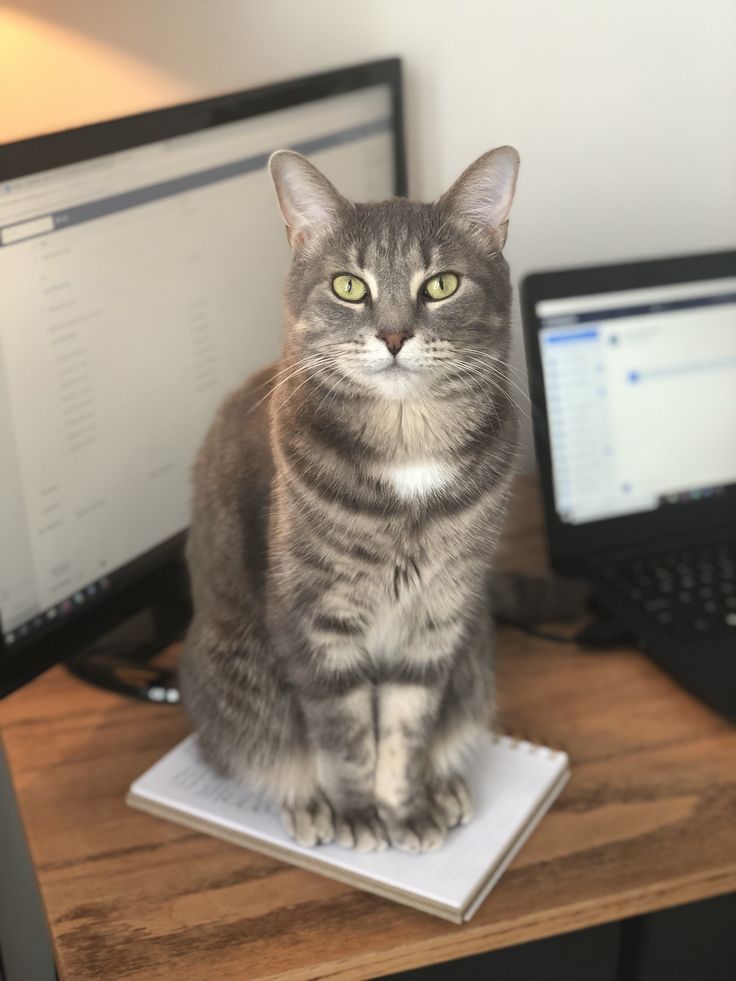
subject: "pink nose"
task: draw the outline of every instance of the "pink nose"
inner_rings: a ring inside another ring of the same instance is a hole
[[[411,335],[406,333],[394,332],[382,332],[377,335],[386,345],[393,356],[396,357],[406,341]]]

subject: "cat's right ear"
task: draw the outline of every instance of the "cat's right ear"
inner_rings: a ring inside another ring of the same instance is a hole
[[[282,215],[285,221],[289,243],[295,251],[312,251],[318,242],[333,232],[339,223],[344,212],[349,206],[349,202],[339,194],[332,184],[304,157],[294,151],[283,150],[273,153],[268,164]]]

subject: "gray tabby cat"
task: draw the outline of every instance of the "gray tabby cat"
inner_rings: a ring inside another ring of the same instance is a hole
[[[275,153],[269,165],[294,256],[285,291],[286,336],[280,362],[249,381],[223,404],[195,465],[193,518],[187,549],[195,608],[181,667],[182,695],[206,756],[220,771],[254,784],[281,805],[287,828],[302,845],[331,841],[365,850],[393,845],[412,852],[438,848],[450,828],[471,819],[471,802],[462,774],[465,756],[489,721],[492,697],[490,573],[514,470],[517,425],[509,392],[510,284],[503,248],[518,169],[517,151],[505,146],[483,155],[434,205],[395,199],[376,204],[350,204],[306,159],[288,150]]]

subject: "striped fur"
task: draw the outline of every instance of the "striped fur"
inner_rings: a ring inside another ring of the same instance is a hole
[[[305,844],[333,839],[361,849],[392,845],[419,851],[439,846],[450,826],[470,818],[470,802],[460,774],[466,753],[488,720],[492,696],[490,574],[514,468],[517,428],[508,370],[510,286],[507,265],[501,254],[515,177],[516,156],[506,148],[483,156],[436,205],[394,200],[372,205],[351,205],[297,154],[280,154],[271,168],[295,255],[285,292],[286,338],[279,363],[243,385],[223,405],[197,458],[188,555],[195,607],[181,668],[182,695],[207,756],[221,771],[248,779],[283,806],[287,827]],[[441,302],[426,302],[420,287],[431,275],[449,269],[460,277],[458,293]],[[340,301],[329,288],[334,275],[347,272],[369,284],[369,298],[360,305]],[[390,329],[408,336],[395,359],[378,335]]]

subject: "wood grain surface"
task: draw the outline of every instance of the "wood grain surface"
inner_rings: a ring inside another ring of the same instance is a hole
[[[502,716],[508,728],[565,749],[572,759],[572,778],[562,796],[469,925],[456,926],[125,807],[124,796],[129,783],[186,734],[187,723],[178,709],[144,705],[88,687],[57,667],[0,703],[0,727],[52,931],[61,981],[136,979],[362,979],[519,943],[735,890],[736,886],[736,730],[686,694],[643,657],[631,651],[587,654],[505,630],[499,636],[499,681]],[[535,480],[521,478],[502,552],[505,566],[531,571],[543,569],[541,512]]]

